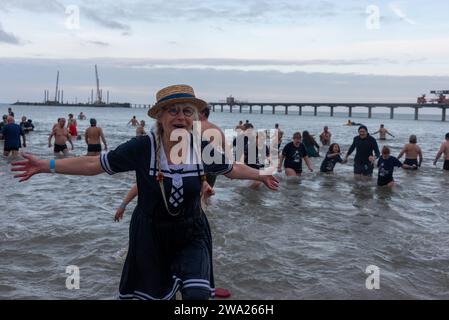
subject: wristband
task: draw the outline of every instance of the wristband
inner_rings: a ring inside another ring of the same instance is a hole
[[[55,173],[55,159],[51,159],[50,162],[50,171],[51,173]]]

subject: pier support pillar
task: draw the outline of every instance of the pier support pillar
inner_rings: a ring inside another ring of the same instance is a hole
[[[330,116],[333,117],[334,115],[334,108],[332,105],[330,108]]]
[[[217,111],[215,109],[215,105],[212,106],[213,112]]]
[[[261,105],[261,114],[263,114],[263,111],[264,107],[265,106]]]
[[[242,105],[240,105],[239,108],[239,113],[242,113]]]
[[[349,108],[348,106],[349,110],[348,113],[348,117],[352,117],[352,108],[354,108],[350,106]]]
[[[414,119],[417,120],[418,120],[419,116],[419,108],[417,107],[415,107],[415,114]]]
[[[314,116],[317,116],[317,106],[314,106]]]
[[[275,107],[273,104],[272,109],[272,114],[275,114]]]
[[[368,107],[368,118],[372,118],[372,107]]]
[[[230,105],[230,113],[234,112],[233,111],[233,107],[234,106]]]
[[[285,106],[285,115],[288,115],[288,106]]]
[[[223,112],[223,105],[221,105],[221,112]]]
[[[252,105],[250,105],[249,108],[249,113],[252,114]]]
[[[390,119],[394,119],[394,107],[390,107]]]
[[[302,106],[299,106],[299,114],[301,117],[302,113]]]
[[[442,110],[442,121],[445,122],[446,120],[446,107],[443,107]]]

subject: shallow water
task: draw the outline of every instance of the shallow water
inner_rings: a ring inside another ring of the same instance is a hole
[[[436,121],[386,120],[384,115],[374,119],[356,118],[374,131],[382,121],[397,138],[387,141],[395,156],[412,133],[417,134],[425,159],[422,170],[417,173],[396,170],[395,176],[398,186],[392,190],[376,188],[375,180],[354,181],[351,164],[337,165],[335,175],[323,176],[317,173],[307,173],[299,180],[287,180],[283,175],[279,192],[271,192],[266,189],[250,190],[246,181],[232,181],[220,176],[215,187],[216,194],[207,211],[213,232],[216,285],[230,289],[236,299],[416,299],[449,298],[449,236],[448,199],[449,176],[431,164],[445,133],[449,130],[449,124]],[[11,177],[9,161],[2,158],[0,162],[0,183],[2,187],[0,234],[0,299],[112,299],[116,296],[128,238],[128,224],[135,200],[129,207],[122,223],[113,223],[115,210],[135,180],[132,173],[111,176],[105,174],[94,177],[40,175],[21,185]],[[17,116],[26,115],[33,120],[37,130],[28,136],[28,151],[46,158],[52,158],[52,150],[47,147],[48,134],[57,118],[82,111],[89,117],[95,117],[105,133],[109,145],[113,148],[134,135],[134,129],[125,125],[133,114],[151,124],[145,110],[44,107],[14,107]],[[224,128],[233,128],[238,121],[249,119],[258,128],[271,129],[276,121],[289,137],[297,130],[308,130],[318,135],[323,125],[329,125],[333,138],[346,151],[357,129],[342,125],[347,118],[264,114],[212,113],[211,120]],[[367,290],[365,270],[370,264],[380,268],[380,290]],[[80,290],[66,289],[66,268],[69,264],[80,267]],[[75,141],[75,156],[86,154],[86,147],[83,141]],[[79,121],[78,130],[83,133],[89,121]],[[319,169],[320,159],[314,159],[315,170]],[[7,106],[0,106],[0,113],[5,113]]]

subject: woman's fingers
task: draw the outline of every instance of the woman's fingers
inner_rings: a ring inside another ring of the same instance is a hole
[[[22,167],[15,167],[11,168],[11,171],[26,171],[26,167],[24,166],[20,166]]]
[[[17,161],[19,162],[14,162],[10,164],[14,167],[17,166],[24,166],[28,164],[30,162],[28,161]]]

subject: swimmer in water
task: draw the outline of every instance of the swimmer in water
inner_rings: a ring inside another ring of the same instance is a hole
[[[301,142],[301,132],[296,132],[293,136],[293,141],[289,143],[284,147],[282,152],[280,156],[278,167],[278,172],[282,172],[282,163],[285,162],[284,166],[287,177],[294,176],[302,176],[302,160],[304,160],[310,172],[313,172],[313,167],[306,150],[304,146]]]
[[[404,147],[399,154],[397,158],[400,160],[405,153],[405,159],[403,167],[405,169],[416,170],[421,166],[423,159],[422,151],[418,144],[417,143],[417,139],[416,135],[411,135],[409,139],[409,143],[404,146]]]
[[[436,165],[441,156],[444,154],[445,158],[445,160],[443,168],[445,171],[449,171],[449,133],[446,133],[445,137],[446,141],[442,143],[442,144],[439,151],[436,156],[434,161],[433,164]]]
[[[386,136],[387,134],[394,138],[394,134],[393,136],[384,126],[384,124],[381,124],[379,130],[372,134],[374,135],[379,134],[379,140],[386,140]]]
[[[347,163],[347,160],[343,160],[341,157],[341,150],[339,144],[335,143],[331,144],[327,153],[321,165],[320,170],[321,173],[333,173],[334,168],[337,163]]]
[[[137,121],[136,116],[132,116],[134,117],[129,121],[127,125],[131,124],[131,126],[138,126],[139,124],[138,119]]]
[[[396,158],[390,155],[390,147],[384,146],[382,150],[382,156],[378,160],[377,167],[378,165],[378,183],[377,181],[378,186],[386,186],[391,187],[395,186],[395,182],[393,177],[394,167],[403,167],[403,164]]]

